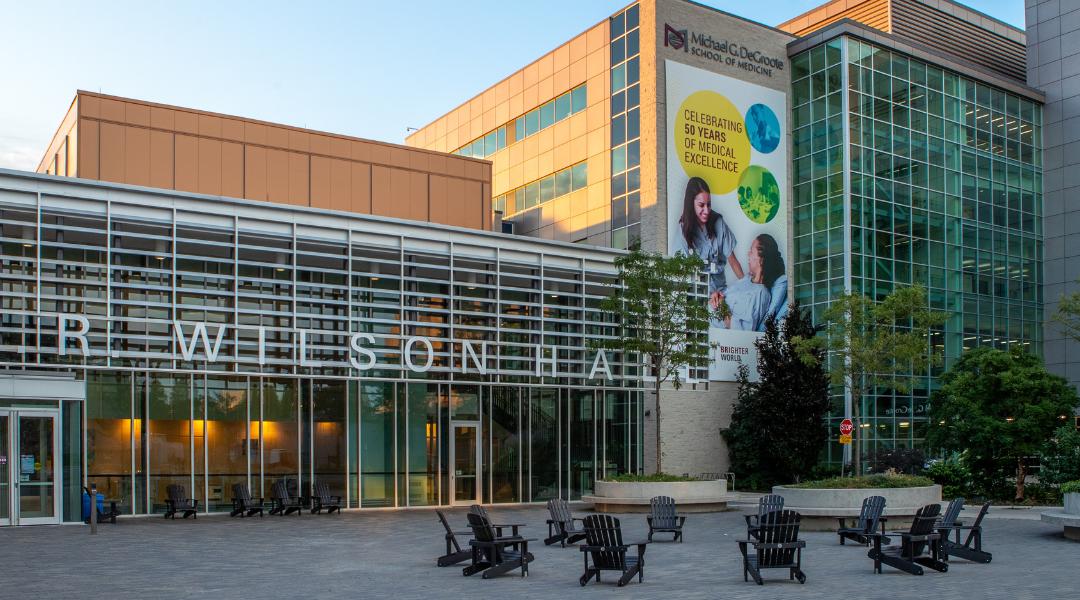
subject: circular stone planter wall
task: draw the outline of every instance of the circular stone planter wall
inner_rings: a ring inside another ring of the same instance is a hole
[[[790,488],[779,486],[773,488],[773,493],[785,497],[785,509],[799,512],[802,516],[802,528],[811,531],[836,531],[839,518],[858,518],[863,500],[870,496],[883,496],[886,500],[883,516],[887,517],[886,529],[907,529],[910,525],[910,520],[922,506],[942,502],[940,484],[924,487],[902,488],[834,489]]]
[[[728,502],[737,501],[740,496],[737,492],[727,491],[727,480],[709,481],[663,482],[614,482],[596,481],[594,494],[582,497],[583,502],[592,503],[596,512],[607,513],[651,513],[650,500],[657,496],[669,496],[675,501],[677,512],[686,513],[715,512],[725,510]]]
[[[1064,507],[1060,510],[1046,511],[1041,514],[1041,521],[1064,526],[1064,536],[1068,539],[1076,541],[1080,541],[1080,493],[1066,493],[1063,498]]]

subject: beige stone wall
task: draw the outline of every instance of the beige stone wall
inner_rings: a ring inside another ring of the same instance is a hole
[[[642,240],[644,249],[667,252],[667,191],[666,166],[667,120],[665,61],[672,60],[789,94],[791,81],[788,69],[774,69],[771,79],[664,45],[664,28],[666,23],[678,30],[686,29],[758,50],[771,56],[786,59],[786,44],[794,38],[790,34],[731,15],[681,0],[648,0],[641,2],[642,142]],[[708,390],[666,390],[661,393],[663,470],[667,473],[696,475],[728,471],[728,448],[720,436],[720,429],[728,429],[738,386],[733,382],[711,382]],[[652,413],[645,421],[643,464],[647,473],[655,471],[655,396],[646,392],[645,405]],[[790,183],[790,141],[787,162]],[[644,33],[650,29],[654,32],[652,41]],[[791,205],[788,201],[788,218],[791,223]],[[789,282],[793,272],[788,260]]]

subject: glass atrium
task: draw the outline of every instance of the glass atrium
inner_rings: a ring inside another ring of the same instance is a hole
[[[934,386],[934,376],[965,350],[985,345],[1001,349],[1018,344],[1041,354],[1043,307],[1041,280],[1043,253],[1042,220],[1041,105],[1024,97],[854,37],[844,35],[792,57],[792,99],[795,268],[795,295],[818,319],[830,300],[846,288],[881,300],[898,286],[918,284],[926,288],[931,308],[952,313],[944,327],[932,333],[931,345],[944,354],[945,364],[929,375],[908,395],[882,389],[862,399],[861,412],[867,432],[864,452],[873,452],[876,446],[907,447],[922,445],[929,392]],[[832,419],[833,433],[828,460],[840,462],[839,423],[844,417],[843,397],[838,395]]]

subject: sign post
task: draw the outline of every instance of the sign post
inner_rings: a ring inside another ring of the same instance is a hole
[[[841,424],[840,429],[841,434],[840,439],[840,444],[851,444],[852,442],[853,422],[849,419],[844,419]]]

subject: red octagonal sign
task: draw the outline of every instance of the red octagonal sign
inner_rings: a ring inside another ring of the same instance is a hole
[[[853,422],[849,419],[844,419],[840,426],[840,431],[842,435],[850,435],[853,430]]]

